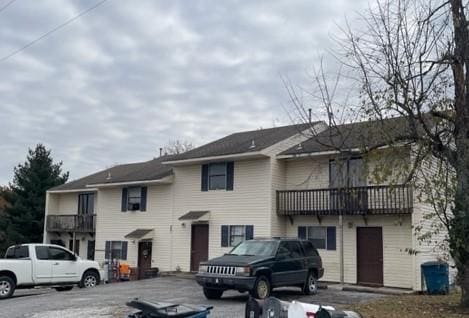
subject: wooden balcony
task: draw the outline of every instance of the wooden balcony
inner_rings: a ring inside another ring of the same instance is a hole
[[[76,215],[48,215],[46,222],[46,230],[52,232],[70,232],[91,233],[95,232],[96,226],[96,215]]]
[[[407,185],[394,185],[390,186],[371,186],[347,188],[334,188],[303,190],[297,190],[277,191],[277,214],[281,216],[308,215],[371,215],[394,214],[407,214],[412,213],[413,207],[413,201],[412,188]]]

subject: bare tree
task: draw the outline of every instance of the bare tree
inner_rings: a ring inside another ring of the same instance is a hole
[[[163,154],[172,155],[182,154],[183,153],[191,150],[195,148],[192,142],[185,140],[170,140],[163,148],[162,150]]]
[[[426,199],[434,205],[435,211],[434,218],[448,230],[449,251],[458,271],[458,281],[462,290],[461,305],[469,308],[469,43],[468,2],[463,0],[379,0],[361,17],[362,24],[358,30],[349,24],[342,30],[346,38],[338,40],[341,49],[335,54],[341,63],[342,70],[334,84],[327,83],[322,67],[314,73],[314,96],[319,98],[326,109],[330,125],[336,125],[346,106],[334,104],[334,94],[338,81],[346,76],[346,81],[357,83],[354,98],[358,101],[356,111],[357,116],[381,121],[385,125],[391,116],[399,116],[405,120],[405,130],[397,134],[384,125],[382,131],[389,138],[385,143],[396,144],[408,143],[413,145],[412,161],[408,172],[408,181],[427,170],[429,161],[434,163],[437,173],[423,177],[422,189],[426,195]],[[293,89],[289,89],[293,101],[300,115],[305,113],[306,108]],[[334,145],[341,150],[343,145]],[[380,147],[379,143],[371,147]],[[369,148],[364,151],[374,150]]]

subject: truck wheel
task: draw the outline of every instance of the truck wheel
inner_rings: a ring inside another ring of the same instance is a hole
[[[68,291],[72,290],[73,288],[73,286],[63,286],[59,287],[56,287],[55,290],[59,292]]]
[[[305,283],[303,289],[303,293],[306,295],[313,295],[317,294],[318,290],[318,282],[315,273],[311,271],[308,275]]]
[[[271,286],[270,282],[268,278],[264,276],[259,276],[256,280],[253,290],[251,290],[251,296],[257,299],[264,299],[269,297],[271,292]]]
[[[4,299],[8,298],[12,296],[14,292],[16,287],[15,283],[12,278],[11,278],[7,276],[0,276],[0,299]]]
[[[224,291],[222,290],[217,289],[203,288],[203,291],[206,298],[210,300],[213,299],[220,299],[222,296]]]
[[[99,286],[99,275],[95,272],[91,270],[89,270],[84,273],[79,285],[80,288],[92,288],[97,286],[98,284]]]

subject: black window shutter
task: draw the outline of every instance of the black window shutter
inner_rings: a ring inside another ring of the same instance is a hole
[[[307,239],[307,234],[306,236],[307,228],[304,226],[299,226],[298,229],[298,238],[301,239]]]
[[[105,244],[105,259],[111,259],[111,254],[110,256],[111,250],[111,241],[106,241]]]
[[[121,209],[122,212],[126,212],[128,207],[127,201],[128,199],[128,190],[127,188],[123,188],[122,191]]]
[[[203,164],[201,168],[201,191],[208,191],[208,175],[209,165],[207,164]]]
[[[246,225],[245,230],[245,239],[248,240],[252,240],[254,236],[254,226],[252,225]]]
[[[140,211],[146,211],[147,199],[147,187],[141,187],[141,198]]]
[[[327,227],[327,250],[336,250],[336,227]]]
[[[126,241],[122,241],[122,245],[121,258],[123,260],[127,260],[127,256],[128,242]]]
[[[228,162],[226,163],[227,175],[227,179],[226,190],[232,191],[233,190],[234,180],[234,162]]]
[[[221,228],[221,246],[224,247],[228,247],[229,245],[229,226],[227,225],[222,225]]]

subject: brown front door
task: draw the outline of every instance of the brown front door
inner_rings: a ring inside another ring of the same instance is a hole
[[[152,242],[150,241],[140,241],[138,247],[139,245],[138,252],[138,279],[142,279],[145,278],[145,271],[151,269],[152,249]]]
[[[362,285],[381,286],[383,285],[383,246],[382,227],[357,227],[357,283]]]
[[[199,264],[200,262],[208,260],[208,255],[209,233],[209,228],[208,224],[192,224],[191,241],[191,271],[198,271]]]

